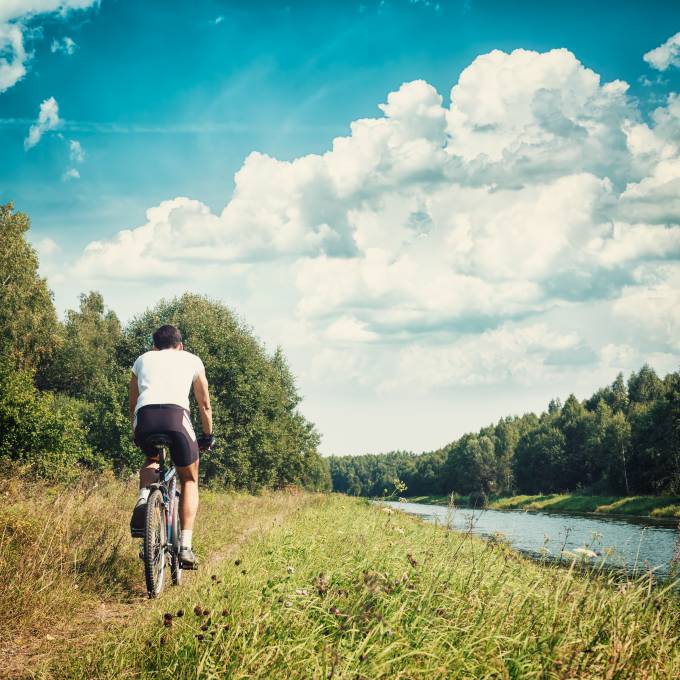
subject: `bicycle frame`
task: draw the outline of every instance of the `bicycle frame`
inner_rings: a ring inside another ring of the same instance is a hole
[[[173,545],[174,537],[173,532],[175,528],[173,525],[174,509],[174,505],[177,501],[176,487],[177,481],[176,469],[173,463],[166,472],[165,467],[165,459],[168,452],[167,447],[161,447],[159,454],[159,482],[151,485],[151,488],[156,487],[161,490],[166,511],[166,517],[167,535],[166,533],[167,544],[166,548]]]

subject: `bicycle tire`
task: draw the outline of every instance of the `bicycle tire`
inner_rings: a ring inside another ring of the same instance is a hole
[[[144,566],[147,591],[149,598],[155,598],[159,596],[163,588],[165,575],[167,535],[166,512],[162,494],[159,489],[154,489],[148,497],[144,539]]]
[[[172,582],[175,586],[181,585],[182,579],[182,570],[179,559],[181,528],[181,524],[179,516],[179,504],[180,494],[177,492],[173,508],[173,538],[172,543],[171,558],[170,562]]]

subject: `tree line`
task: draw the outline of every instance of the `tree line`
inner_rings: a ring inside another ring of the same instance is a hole
[[[406,484],[406,496],[456,494],[471,495],[481,501],[490,496],[583,491],[596,494],[680,494],[680,371],[661,378],[646,364],[626,380],[620,373],[611,385],[598,390],[588,399],[580,401],[572,394],[563,402],[554,398],[543,413],[506,417],[476,433],[466,434],[441,449],[419,455],[404,451],[373,455],[330,457],[333,490],[354,495],[378,496]]]
[[[151,333],[166,322],[181,328],[186,348],[203,359],[210,384],[217,447],[201,461],[202,480],[227,488],[253,490],[299,484],[318,490],[331,487],[327,462],[318,454],[319,434],[297,409],[301,399],[281,349],[269,354],[247,325],[222,303],[189,292],[172,300],[163,300],[124,325],[96,291],[81,295],[79,308],[70,310],[59,321],[46,280],[38,275],[38,256],[25,237],[30,225],[28,217],[8,204],[0,207],[0,461],[6,467],[20,466],[45,477],[70,476],[83,469],[110,470],[126,475],[138,468],[144,458],[131,441],[127,394],[130,369],[136,357],[151,348]]]

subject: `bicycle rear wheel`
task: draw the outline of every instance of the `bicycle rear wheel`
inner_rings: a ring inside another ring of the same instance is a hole
[[[173,585],[180,585],[182,580],[182,571],[179,560],[181,529],[181,524],[179,516],[179,502],[180,494],[177,492],[173,508],[172,541],[171,557],[170,564],[172,581]]]
[[[162,494],[159,489],[154,489],[148,497],[144,543],[144,566],[147,591],[150,598],[155,598],[161,593],[164,583],[166,559],[167,535],[166,512]]]

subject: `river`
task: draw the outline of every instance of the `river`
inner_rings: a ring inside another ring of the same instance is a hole
[[[587,549],[597,553],[597,557],[590,557],[595,563],[603,559],[608,566],[626,569],[630,571],[653,569],[657,575],[667,574],[678,534],[673,524],[642,518],[631,518],[539,512],[530,512],[519,510],[474,510],[463,508],[450,509],[442,506],[405,502],[386,502],[387,505],[425,519],[485,537],[501,534],[512,547],[531,556],[546,555],[553,558],[559,558],[563,551],[569,551],[567,557],[572,558],[574,550]]]

